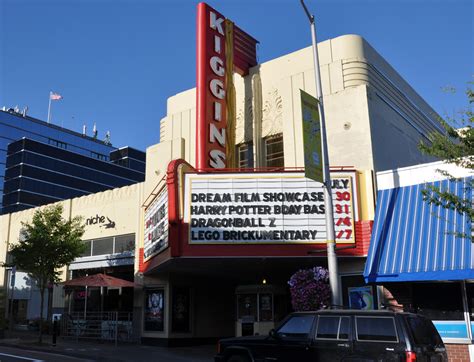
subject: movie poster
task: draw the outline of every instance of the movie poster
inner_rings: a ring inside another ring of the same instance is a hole
[[[164,289],[151,289],[145,291],[145,304],[144,327],[144,331],[164,331]]]
[[[368,310],[374,310],[374,301],[372,287],[370,286],[365,286],[363,287],[352,287],[348,288],[349,296],[349,305],[351,309]]]
[[[183,287],[174,287],[172,297],[172,332],[190,332],[190,322],[189,318],[190,312],[190,292],[189,288]]]

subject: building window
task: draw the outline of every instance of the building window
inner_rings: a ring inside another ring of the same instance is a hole
[[[92,256],[105,255],[114,253],[113,252],[113,238],[104,238],[102,239],[94,240],[92,246]]]
[[[94,158],[104,161],[107,161],[107,156],[106,156],[102,154],[91,151],[91,157]]]
[[[127,252],[134,251],[135,247],[135,234],[131,234],[127,235],[119,236],[115,237],[114,249],[114,253],[122,253]]]
[[[67,149],[67,144],[63,142],[53,139],[49,138],[48,141],[49,144],[62,149]]]
[[[277,135],[270,136],[264,139],[265,145],[265,151],[266,167],[284,167],[284,162],[283,141],[283,137],[282,133]]]
[[[253,142],[248,142],[246,143],[242,143],[236,146],[237,166],[240,169],[249,168],[253,168]]]
[[[82,257],[96,256],[105,255],[127,253],[133,253],[135,248],[135,234],[127,234],[108,238],[104,238],[91,240],[84,240],[83,242],[85,246],[84,252],[80,255]]]

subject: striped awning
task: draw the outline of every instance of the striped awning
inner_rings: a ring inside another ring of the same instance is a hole
[[[474,279],[474,247],[471,234],[472,226],[470,218],[455,211],[431,204],[423,200],[422,190],[426,189],[428,185],[434,185],[464,198],[472,199],[472,176],[454,181],[447,180],[382,190],[378,192],[376,213],[371,241],[364,276],[367,282],[384,282]]]

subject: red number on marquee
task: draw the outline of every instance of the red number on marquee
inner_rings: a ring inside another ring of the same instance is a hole
[[[350,193],[346,191],[347,192],[336,192],[336,197],[337,201],[349,201],[351,197]]]
[[[343,236],[346,232],[345,239],[350,239],[352,234],[352,230],[350,229],[344,229],[346,230],[341,230],[337,233],[336,238],[337,239],[341,239]]]

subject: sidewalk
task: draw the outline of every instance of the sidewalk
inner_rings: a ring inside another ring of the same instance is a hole
[[[56,347],[52,346],[52,337],[48,335],[43,336],[43,344],[39,346],[37,334],[29,331],[6,331],[5,339],[0,339],[0,345],[45,352],[61,354],[96,361],[149,361],[184,362],[197,361],[195,362],[213,361],[213,357],[216,353],[216,346],[212,345],[197,346],[191,347],[175,347],[171,348],[132,344],[119,344],[116,348],[114,343],[85,341],[80,340],[77,342],[72,339],[58,337]]]

